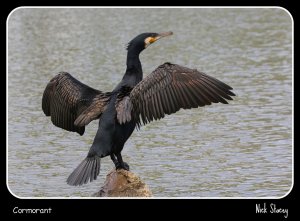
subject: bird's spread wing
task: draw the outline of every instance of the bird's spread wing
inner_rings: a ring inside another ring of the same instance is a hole
[[[226,100],[232,100],[231,96],[235,96],[231,87],[217,79],[207,75],[194,69],[190,69],[179,65],[168,63],[166,63],[160,66],[133,88],[129,95],[124,97],[119,103],[121,108],[117,113],[117,118],[120,123],[124,123],[133,119],[140,125],[140,120],[145,124],[151,121],[160,119],[167,115],[177,112],[181,108],[188,109],[220,102],[221,103],[228,104]]]
[[[130,98],[130,92],[131,92],[133,88],[132,87],[128,87],[124,86],[126,87],[122,87],[119,93],[118,92],[115,108],[116,106],[117,119],[120,124],[123,124],[127,122],[131,121],[132,109],[132,104]]]
[[[81,136],[84,132],[85,126],[93,120],[98,118],[105,109],[110,96],[109,97],[109,93],[103,93],[88,86],[82,83],[73,77],[69,73],[61,72],[53,78],[47,85],[43,95],[42,102],[42,108],[46,116],[51,116],[51,119],[54,125],[69,131],[73,131],[79,133]]]

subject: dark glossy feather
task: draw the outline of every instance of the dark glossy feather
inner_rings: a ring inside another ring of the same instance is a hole
[[[167,114],[171,114],[176,112],[181,108],[185,109],[196,108],[200,106],[209,105],[213,103],[221,103],[228,104],[226,100],[232,100],[231,96],[235,96],[231,87],[217,79],[207,75],[194,69],[190,69],[179,65],[168,63],[166,63],[160,66],[133,88],[129,95],[119,101],[119,109],[116,110],[119,115],[122,113],[122,117],[118,117],[119,123],[123,123],[128,122],[132,119],[138,122],[142,121],[143,124],[163,118]],[[130,110],[131,116],[127,115]]]
[[[97,156],[92,156],[94,157],[86,157],[78,166],[69,176],[67,180],[67,183],[70,185],[76,186],[80,185],[85,184],[90,181],[96,180],[100,172],[100,160],[101,158]]]
[[[172,35],[172,31],[162,33],[143,33],[135,37],[128,45],[127,49],[128,51],[126,64],[127,66],[126,71],[120,83],[111,92],[103,93],[88,86],[80,82],[66,72],[61,72],[49,82],[44,92],[42,100],[42,108],[46,116],[51,116],[51,120],[54,125],[69,131],[73,131],[83,135],[86,125],[93,120],[101,117],[96,135],[87,156],[70,175],[67,180],[68,184],[77,186],[95,180],[99,174],[100,170],[100,159],[109,155],[117,168],[121,168],[129,170],[128,164],[124,162],[121,155],[124,145],[136,127],[139,128],[142,123],[146,124],[154,120],[159,120],[165,116],[176,112],[181,108],[188,109],[220,102],[226,104],[228,100],[232,100],[233,92],[231,92],[232,88],[221,81],[196,70],[187,68],[174,64],[166,63],[160,66],[149,75],[143,79],[142,65],[139,59],[139,54],[148,46],[160,38]]]
[[[68,73],[64,72],[61,72],[53,78],[47,85],[43,95],[42,102],[42,108],[46,116],[51,116],[51,120],[55,126],[62,128],[66,130],[76,132],[83,136],[85,126],[93,120],[98,118],[105,109],[107,103],[109,99],[109,93],[103,93],[88,86],[80,82]]]

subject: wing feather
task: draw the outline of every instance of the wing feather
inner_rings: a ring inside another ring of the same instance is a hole
[[[179,65],[169,63],[165,63],[159,67],[146,77],[131,90],[129,94],[126,95],[126,103],[123,108],[120,108],[119,112],[125,108],[127,114],[125,118],[119,119],[120,123],[128,122],[133,119],[140,124],[140,119],[144,125],[145,124],[155,120],[163,118],[166,114],[168,115],[176,112],[182,108],[185,109],[196,108],[200,106],[209,105],[213,103],[221,103],[228,104],[226,100],[232,100],[231,96],[235,96],[231,87],[221,81],[206,74],[198,71],[194,69],[190,69]],[[130,118],[127,112],[130,112],[131,116]],[[126,105],[130,105],[130,107],[126,107]]]
[[[105,110],[107,102],[109,101],[110,93],[103,93],[88,86],[82,83],[73,77],[69,73],[61,72],[53,78],[51,80],[47,85],[43,94],[42,103],[42,108],[46,116],[50,116],[52,121],[55,126],[62,128],[66,130],[76,132],[83,136],[85,126],[93,120],[99,118],[103,111]]]

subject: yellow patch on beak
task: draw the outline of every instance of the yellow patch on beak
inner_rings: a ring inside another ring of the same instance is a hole
[[[144,40],[145,46],[145,48],[159,39],[163,37],[169,36],[173,34],[173,32],[169,31],[170,32],[165,32],[158,34],[154,37],[148,37]]]
[[[155,37],[148,37],[144,40],[145,44],[145,48],[160,38],[159,36]]]

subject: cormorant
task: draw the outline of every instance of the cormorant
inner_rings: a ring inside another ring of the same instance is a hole
[[[51,116],[51,120],[54,125],[69,131],[76,132],[83,136],[86,127],[92,120],[99,119],[99,128],[87,156],[70,175],[67,180],[68,184],[77,186],[95,180],[99,174],[100,170],[100,159],[109,155],[115,165],[116,169],[122,168],[129,171],[129,165],[122,160],[121,152],[125,143],[132,133],[135,128],[176,112],[181,108],[186,109],[195,108],[213,103],[219,103],[227,104],[226,100],[232,100],[231,96],[235,96],[231,87],[217,79],[200,72],[195,69],[191,69],[175,64],[169,63],[165,63],[156,68],[153,72],[143,79],[143,73],[139,55],[145,48],[159,39],[174,34],[170,32],[163,33],[142,33],[129,42],[127,48],[127,69],[120,83],[110,92],[103,92],[92,88],[82,83],[66,72],[60,72],[48,83],[43,94],[42,103],[42,108],[46,116]]]

